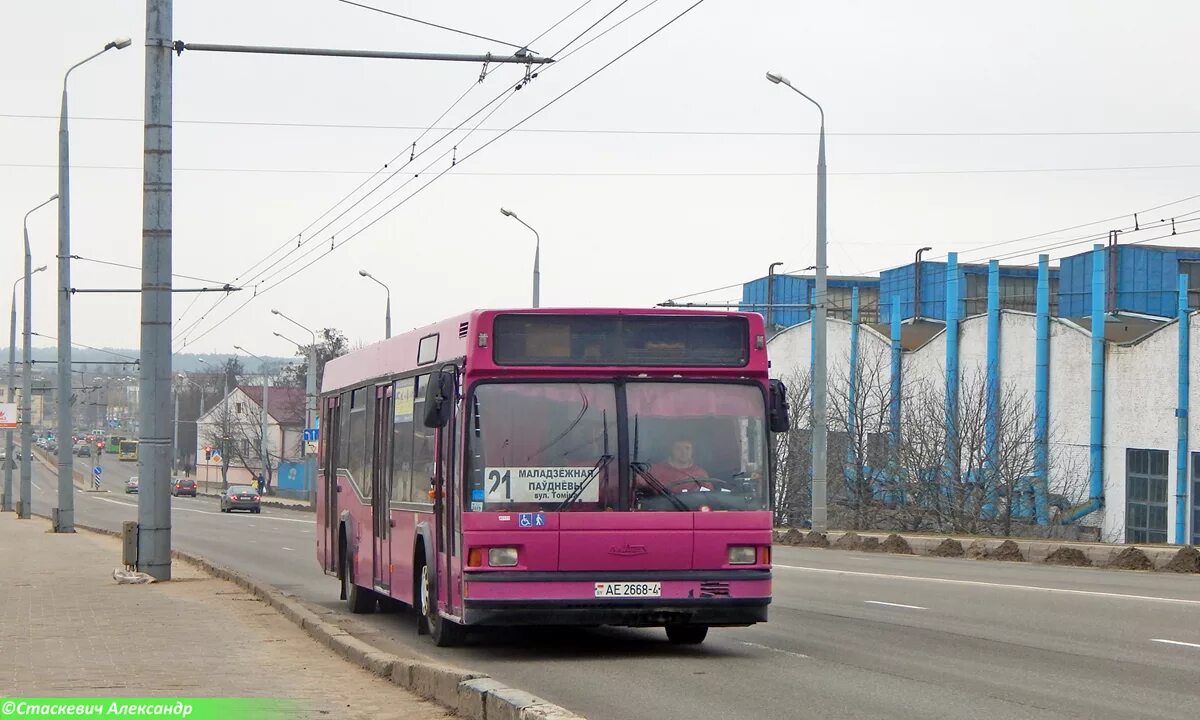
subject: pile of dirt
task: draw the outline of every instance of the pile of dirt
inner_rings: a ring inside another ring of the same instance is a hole
[[[834,548],[845,550],[862,550],[863,538],[853,531],[845,533],[834,542]]]
[[[965,552],[966,557],[973,559],[983,559],[988,557],[988,549],[985,541],[979,540],[973,540],[966,549]]]
[[[1194,546],[1183,546],[1176,554],[1162,569],[1165,571],[1181,573],[1200,573],[1200,552]]]
[[[825,548],[829,548],[830,544],[826,535],[817,531],[810,531],[803,539],[800,544],[806,547]]]
[[[1116,569],[1135,570],[1153,570],[1153,564],[1143,551],[1135,547],[1127,547],[1112,558],[1107,567]]]
[[[1044,561],[1048,564],[1081,567],[1090,567],[1092,564],[1091,560],[1078,548],[1066,546],[1060,546],[1049,554]]]
[[[795,528],[790,528],[781,535],[777,541],[778,544],[787,545],[798,545],[803,542],[804,536],[802,532]]]
[[[888,553],[901,554],[914,554],[912,549],[907,540],[897,534],[893,533],[886,538],[881,545],[881,550]]]
[[[995,548],[987,551],[984,556],[988,559],[1006,561],[1023,561],[1024,559],[1016,542],[1010,540],[1006,540]]]
[[[881,552],[881,544],[878,538],[873,536],[862,537],[861,550],[867,552]]]
[[[942,542],[931,550],[929,554],[936,557],[963,557],[965,552],[962,544],[958,541],[951,538],[945,538]]]

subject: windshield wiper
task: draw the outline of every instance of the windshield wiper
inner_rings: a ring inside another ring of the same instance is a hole
[[[634,471],[635,475],[640,475],[647,480],[651,487],[669,500],[678,510],[686,512],[690,510],[685,503],[674,495],[668,488],[649,471],[649,467],[646,463],[635,461],[630,461],[630,468]]]
[[[600,456],[586,478],[575,487],[575,489],[551,512],[560,512],[578,500],[591,481],[603,471],[614,456],[609,454],[605,454]]]

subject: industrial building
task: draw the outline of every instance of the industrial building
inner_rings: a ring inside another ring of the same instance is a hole
[[[845,312],[830,312],[827,340],[829,391],[864,396],[864,381],[887,385],[874,395],[888,406],[880,412],[889,449],[905,442],[906,403],[920,390],[938,389],[948,428],[961,428],[968,404],[981,398],[983,463],[969,472],[986,486],[1005,427],[1002,398],[1025,398],[1031,421],[1020,428],[1032,436],[1033,461],[1025,481],[1040,500],[1030,503],[1026,513],[1033,524],[1092,526],[1100,538],[1113,542],[1200,544],[1200,360],[1191,360],[1200,349],[1200,249],[1112,244],[1062,259],[1055,268],[1044,255],[1035,267],[959,264],[953,252],[942,262],[914,263],[883,272],[878,278],[852,278]],[[809,371],[813,360],[812,325],[806,309],[802,318],[789,311],[773,311],[778,331],[768,340],[775,376],[794,379]],[[766,313],[766,283],[774,283],[776,303],[801,304],[793,292],[810,292],[785,275],[748,282],[743,288],[744,309]],[[861,402],[839,417],[830,414],[830,435],[853,428]],[[1056,493],[1069,501],[1060,514],[1049,512],[1044,499]],[[945,447],[959,447],[966,439],[948,431]],[[839,475],[831,471],[829,493],[834,498]],[[872,376],[863,369],[873,361],[884,369]],[[994,488],[986,489],[992,502],[1001,503]],[[842,305],[831,289],[830,306]]]

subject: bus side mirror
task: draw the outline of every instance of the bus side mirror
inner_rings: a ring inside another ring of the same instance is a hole
[[[426,389],[424,419],[424,425],[429,428],[440,428],[446,426],[449,420],[453,406],[453,401],[456,379],[453,371],[439,370],[431,375]]]
[[[772,432],[787,432],[790,428],[789,406],[786,387],[783,382],[777,379],[770,379],[769,384],[769,410],[768,415],[769,427]]]

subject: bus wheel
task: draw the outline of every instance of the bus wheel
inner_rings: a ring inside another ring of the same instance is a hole
[[[665,629],[669,641],[674,644],[701,644],[705,639],[708,631],[708,627],[704,625],[668,625]]]
[[[431,638],[436,646],[445,647],[460,645],[465,638],[465,630],[463,626],[442,617],[437,610],[435,579],[434,574],[426,563],[421,568],[420,599],[420,610]]]
[[[374,612],[377,600],[375,592],[360,587],[353,582],[351,561],[348,551],[343,549],[342,595],[347,599],[347,604],[351,612],[357,614],[365,614]]]

